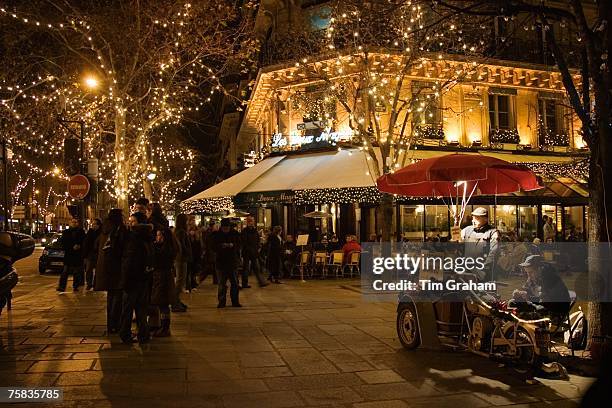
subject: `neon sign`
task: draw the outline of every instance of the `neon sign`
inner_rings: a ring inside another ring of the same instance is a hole
[[[353,136],[352,131],[335,132],[331,132],[329,128],[327,128],[318,135],[299,135],[294,133],[290,135],[284,135],[281,133],[276,133],[272,136],[271,145],[272,148],[282,148],[294,146],[307,147],[308,145],[325,143],[326,142],[332,145],[340,141],[348,140]]]

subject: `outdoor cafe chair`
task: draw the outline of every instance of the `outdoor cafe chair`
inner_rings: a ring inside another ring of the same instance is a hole
[[[348,258],[347,262],[345,266],[345,270],[348,270],[349,277],[353,277],[353,275],[359,276],[360,274],[360,260],[361,252],[359,251],[353,251],[348,254]]]
[[[307,275],[311,275],[310,265],[311,253],[310,251],[303,251],[299,253],[298,261],[293,267],[291,271],[291,277],[296,276],[295,272],[297,271],[297,276],[302,277],[306,277]]]
[[[327,270],[335,272],[336,279],[343,276],[343,262],[344,254],[342,250],[339,250],[331,252]]]
[[[320,273],[320,277],[323,278],[325,277],[328,257],[328,253],[323,250],[315,250],[313,254],[313,275],[318,272]]]

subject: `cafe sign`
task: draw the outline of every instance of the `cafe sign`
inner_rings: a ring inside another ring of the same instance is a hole
[[[265,204],[282,203],[288,204],[293,202],[294,198],[294,192],[289,190],[285,190],[281,191],[258,192],[254,193],[241,193],[237,195],[235,200],[237,205]]]
[[[352,139],[352,131],[337,132],[333,132],[328,128],[318,134],[310,135],[297,135],[299,134],[284,135],[281,133],[277,133],[272,136],[271,147],[275,149],[280,149],[292,147],[308,148],[311,147],[319,147],[324,144],[329,144],[334,145],[338,142]]]

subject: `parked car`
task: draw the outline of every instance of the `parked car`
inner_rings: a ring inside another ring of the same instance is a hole
[[[27,235],[14,232],[6,232],[0,232],[0,315],[5,305],[10,311],[12,295],[11,291],[18,282],[18,277],[17,272],[13,265],[15,261],[28,257],[33,253],[35,245],[33,238]]]
[[[64,266],[64,251],[61,244],[61,233],[56,233],[48,240],[39,259],[39,273],[43,274],[48,271],[61,272]]]
[[[37,246],[41,246],[44,247],[49,243],[50,243],[53,238],[57,233],[53,232],[49,233],[43,233],[36,235],[38,236],[33,237]]]

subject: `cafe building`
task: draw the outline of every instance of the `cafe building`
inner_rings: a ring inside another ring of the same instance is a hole
[[[363,242],[381,233],[380,194],[376,187],[376,169],[349,125],[348,115],[339,102],[322,117],[314,117],[308,106],[324,103],[320,88],[305,79],[302,84],[293,64],[264,67],[258,76],[240,127],[230,149],[235,155],[229,161],[243,160],[246,169],[182,202],[182,211],[204,215],[229,213],[239,209],[255,216],[258,224],[267,229],[279,224],[286,233],[337,233],[340,237],[353,233]],[[502,232],[514,238],[532,239],[536,236],[542,237],[543,215],[552,217],[560,241],[573,234],[579,237],[586,231],[588,192],[586,187],[588,153],[580,136],[578,122],[568,107],[559,75],[543,67],[518,63],[511,65],[483,65],[474,81],[461,82],[431,99],[424,112],[407,123],[414,128],[412,141],[404,153],[407,163],[455,152],[478,155],[488,155],[529,167],[542,178],[544,189],[494,196],[473,196],[465,212],[464,223],[469,222],[473,206],[488,206],[491,220]],[[449,200],[443,197],[417,198],[398,195],[395,199],[394,240],[423,240],[433,236],[448,237],[452,223],[448,208]],[[407,93],[427,91],[445,68],[462,62],[432,60],[411,75],[405,86]],[[310,218],[304,216],[313,210],[328,213],[326,218]],[[373,148],[381,164],[380,149],[373,142]]]

